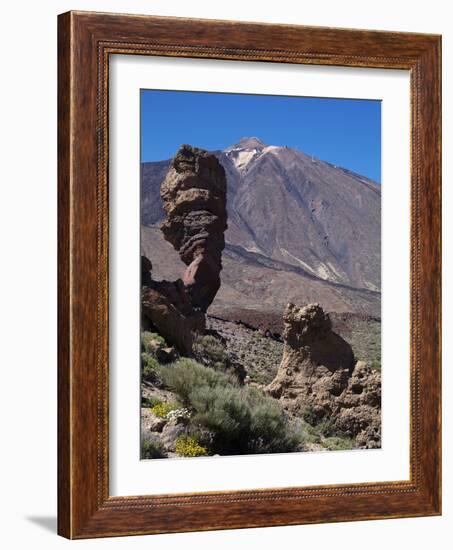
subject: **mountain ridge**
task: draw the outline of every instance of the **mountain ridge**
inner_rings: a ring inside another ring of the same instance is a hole
[[[227,244],[224,256],[229,257],[236,250],[236,258],[230,267],[239,277],[240,267],[248,263],[249,270],[256,275],[258,267],[266,257],[273,266],[279,265],[282,272],[303,278],[300,284],[306,284],[311,276],[314,285],[334,283],[337,292],[349,294],[353,290],[371,292],[373,304],[360,304],[356,309],[362,313],[380,315],[380,185],[366,177],[352,171],[312,157],[299,150],[283,146],[268,145],[255,137],[246,137],[222,151],[214,151],[225,170],[227,179],[228,230],[225,235]],[[149,227],[158,226],[164,217],[160,196],[160,187],[171,161],[165,160],[141,164],[142,203],[141,208],[142,225]],[[336,299],[322,305],[329,310],[344,311],[355,310],[349,298],[341,306]],[[258,282],[255,289],[248,289],[259,303],[261,291]],[[233,281],[234,277],[224,269],[221,280]],[[154,247],[157,237],[153,235]],[[332,292],[326,288],[326,295]]]

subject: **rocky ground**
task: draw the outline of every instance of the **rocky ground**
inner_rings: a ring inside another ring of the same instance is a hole
[[[217,366],[228,364],[231,372],[243,378],[244,386],[254,388],[265,394],[265,389],[275,378],[282,360],[284,345],[283,337],[276,332],[272,333],[262,327],[258,329],[245,322],[222,319],[208,314],[206,320],[206,331],[215,347],[214,358]],[[144,457],[154,458],[162,456],[173,457],[181,456],[176,450],[176,441],[184,441],[191,420],[183,417],[184,405],[175,393],[166,389],[160,381],[151,377],[142,381],[142,441],[149,440],[153,441],[152,452],[148,456],[144,450]],[[351,343],[355,358],[365,360],[377,370],[380,365],[380,320],[353,315],[345,315],[331,314],[332,324],[337,333]],[[340,450],[353,449],[356,445],[355,439],[347,434],[333,433],[325,419],[315,422],[302,414],[286,411],[288,424],[300,435],[302,443],[297,450],[310,451]],[[213,366],[212,359],[213,353],[212,346],[206,351],[206,342],[201,346],[194,345],[198,353],[197,360],[202,364]],[[166,344],[160,342],[152,354],[160,359],[157,363],[163,366],[176,357],[163,351],[175,348],[165,348]],[[204,454],[204,449],[182,449],[180,444],[178,448],[186,456],[195,456],[199,453]]]
[[[226,347],[229,353],[235,354],[244,366],[251,381],[267,384],[274,378],[283,354],[283,340],[281,334],[284,326],[280,316],[238,309],[225,311],[225,319],[212,315],[207,315],[207,327],[215,331],[224,339]],[[379,319],[357,314],[348,314],[330,313],[333,330],[343,338],[351,345],[355,358],[365,362],[375,369],[380,369],[381,359],[381,323]]]
[[[381,321],[379,318],[357,314],[345,313],[330,313],[330,317],[332,322],[332,327],[334,331],[345,339],[351,346],[357,359],[364,361],[369,364],[371,368],[380,370],[381,366]]]
[[[271,382],[275,376],[283,353],[283,340],[277,336],[263,334],[263,332],[243,323],[225,320],[211,316],[207,316],[207,328],[218,334],[223,339],[227,352],[236,358],[236,359],[244,368],[247,375],[247,381],[265,385]]]

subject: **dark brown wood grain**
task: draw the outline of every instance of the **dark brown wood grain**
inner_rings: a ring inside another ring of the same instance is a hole
[[[59,16],[59,127],[58,131],[59,165],[58,173],[59,205],[59,340],[58,397],[59,401],[58,532],[65,537],[75,538],[342,521],[441,514],[440,475],[440,394],[440,268],[441,145],[440,126],[440,37],[431,35],[155,17],[72,12]],[[411,349],[411,481],[209,493],[127,497],[110,497],[108,487],[108,59],[111,54],[155,55],[364,67],[410,70],[411,78]]]
[[[59,55],[58,62],[58,531],[69,536],[70,508],[70,438],[71,431],[70,420],[70,329],[69,274],[69,257],[70,253],[69,226],[70,173],[69,169],[70,151],[70,89],[69,42],[67,38],[70,31],[70,16],[62,16],[59,21],[58,48]]]

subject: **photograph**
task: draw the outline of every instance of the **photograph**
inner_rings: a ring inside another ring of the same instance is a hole
[[[8,550],[122,549],[135,550],[279,550],[284,547],[317,550],[390,550],[400,542],[411,550],[452,549],[453,517],[453,428],[452,366],[453,278],[453,218],[447,209],[453,198],[453,168],[449,151],[453,143],[453,29],[448,2],[410,3],[383,0],[377,5],[344,0],[258,2],[49,0],[27,3],[21,0],[2,4],[4,49],[1,94],[2,170],[0,233],[2,237],[2,366],[2,547]]]
[[[141,323],[140,346],[141,416],[140,458],[147,459],[357,450],[363,452],[381,448],[381,100],[140,89],[140,175]]]

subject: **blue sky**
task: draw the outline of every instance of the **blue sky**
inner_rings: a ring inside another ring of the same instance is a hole
[[[267,144],[293,147],[321,159],[357,172],[380,183],[381,177],[381,102],[377,100],[358,100],[327,98],[312,98],[280,96],[149,90],[141,90],[141,161],[146,162],[171,158],[181,144],[186,143],[209,150],[223,149],[237,142],[240,138],[253,136],[257,137]]]

